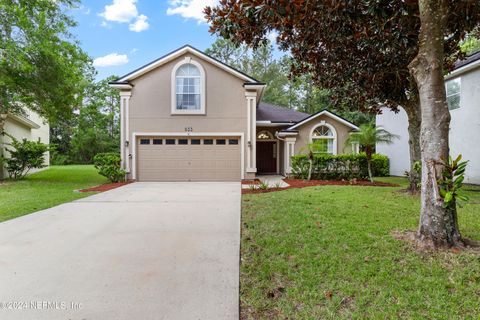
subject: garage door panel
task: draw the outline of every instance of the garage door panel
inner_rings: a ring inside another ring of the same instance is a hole
[[[201,139],[201,145],[191,144],[191,138],[188,138],[188,145],[178,145],[178,139],[187,139],[184,137],[175,139],[176,144],[172,145],[160,144],[138,144],[137,153],[137,172],[139,181],[236,181],[240,180],[241,174],[241,155],[240,144],[234,145],[228,145],[229,139],[240,139],[235,137],[218,137],[214,138],[208,137],[196,137],[192,139]],[[215,144],[217,139],[224,139],[226,144]],[[207,144],[203,144],[205,139],[213,140],[214,144]],[[137,142],[141,139],[150,139],[151,142],[154,137],[141,137]],[[164,143],[167,138],[163,137],[155,137],[155,139],[163,139]],[[167,139],[174,139],[171,136]]]

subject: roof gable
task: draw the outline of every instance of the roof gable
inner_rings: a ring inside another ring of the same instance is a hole
[[[121,77],[111,84],[125,84],[171,61],[184,54],[189,53],[198,57],[210,63],[239,78],[248,83],[258,84],[262,84],[262,83],[240,71],[216,59],[193,47],[189,45],[186,45],[161,57]]]
[[[359,130],[359,127],[347,120],[325,109],[324,109],[300,121],[294,125],[285,130],[288,130],[286,131],[294,130],[300,126],[317,118],[323,115],[327,116],[351,128],[355,130]]]

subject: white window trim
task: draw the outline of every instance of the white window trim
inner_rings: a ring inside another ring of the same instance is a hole
[[[450,106],[448,106],[450,112],[451,111],[457,110],[461,108],[461,103],[462,99],[461,96],[462,86],[462,82],[461,77],[456,77],[458,78],[452,78],[445,81],[445,89],[447,105],[448,105],[448,98],[454,96],[458,95],[459,97],[459,104],[457,108],[451,109],[450,110]],[[454,94],[448,94],[447,83],[450,82],[456,81],[457,79],[459,83],[459,92]]]
[[[337,155],[337,132],[334,126],[324,121],[321,121],[313,126],[310,132],[309,138],[309,142],[312,143],[314,139],[313,138],[313,134],[316,129],[320,126],[325,126],[330,129],[333,135],[333,138],[327,138],[329,137],[321,138],[316,138],[319,139],[329,139],[333,140],[332,153],[332,155]]]
[[[178,115],[206,115],[206,110],[205,106],[206,102],[205,91],[205,71],[202,65],[198,62],[194,60],[190,57],[186,57],[177,63],[172,70],[171,77],[171,114]],[[198,110],[178,110],[176,107],[176,75],[177,71],[181,66],[186,64],[191,64],[195,66],[199,69],[201,75],[200,78],[200,93],[201,95],[200,100],[201,108]]]

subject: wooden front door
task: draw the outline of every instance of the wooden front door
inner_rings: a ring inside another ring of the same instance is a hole
[[[276,141],[261,141],[256,143],[256,157],[257,173],[277,173],[276,162],[277,162],[276,155]]]

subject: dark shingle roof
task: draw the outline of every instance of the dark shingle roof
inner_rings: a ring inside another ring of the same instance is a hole
[[[301,112],[291,109],[284,107],[276,106],[268,103],[260,102],[257,108],[257,121],[285,122],[291,122],[295,123],[300,121],[304,119],[309,116],[309,114]]]
[[[463,60],[460,60],[455,63],[454,69],[457,69],[461,67],[465,66],[478,60],[480,60],[480,51],[477,52],[472,54],[468,56]]]

